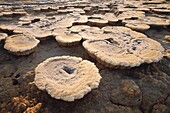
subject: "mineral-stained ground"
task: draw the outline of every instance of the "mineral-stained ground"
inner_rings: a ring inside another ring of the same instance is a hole
[[[161,43],[165,50],[165,55],[163,59],[157,63],[147,64],[143,64],[138,67],[127,69],[116,69],[106,68],[94,59],[90,57],[83,47],[82,42],[78,45],[67,47],[59,45],[58,44],[53,36],[46,40],[41,40],[34,53],[24,56],[17,56],[13,55],[4,49],[4,40],[0,42],[0,112],[3,113],[52,113],[170,113],[170,57],[168,52],[170,52],[170,43],[168,39],[164,39],[166,35],[170,35],[170,21],[168,21],[170,16],[170,2],[166,1],[154,0],[156,2],[142,1],[143,6],[130,2],[106,2],[108,4],[96,3],[92,3],[100,5],[91,5],[92,9],[91,11],[83,15],[102,14],[110,11],[116,15],[120,15],[122,12],[133,9],[134,10],[141,6],[141,11],[145,12],[145,16],[153,16],[160,19],[166,19],[169,24],[164,25],[155,23],[150,20],[150,29],[144,31],[140,31],[149,37]],[[58,56],[62,55],[67,55],[81,57],[95,63],[99,70],[102,77],[99,88],[93,90],[82,99],[71,102],[66,102],[61,100],[57,100],[51,97],[47,92],[39,90],[34,83],[35,72],[34,71],[35,67],[49,57]],[[58,7],[62,9],[66,7],[69,3],[68,2],[61,4],[52,2],[52,3],[48,2],[48,5],[43,2],[24,2],[27,6],[20,2],[13,3],[1,2],[0,9],[1,14],[0,23],[2,25],[9,25],[17,23],[19,18],[24,16],[20,16],[3,15],[5,11],[17,8],[25,9],[28,14],[35,15],[40,13],[50,18],[51,16],[59,15],[56,10],[50,10],[50,8],[43,8],[46,7]],[[10,36],[14,34],[14,32],[8,29],[4,30],[1,26],[1,32],[6,33]],[[122,20],[113,25],[124,26]],[[102,10],[98,11],[98,9],[102,9],[102,6],[110,10]],[[37,11],[32,9],[32,7],[41,9]],[[163,12],[158,11],[154,11],[154,9],[159,9]],[[83,8],[87,5],[83,5],[79,8]],[[166,7],[162,7],[164,3]],[[69,5],[74,8],[74,6]]]

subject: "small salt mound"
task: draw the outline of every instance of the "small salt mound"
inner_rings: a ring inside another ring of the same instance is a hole
[[[8,35],[5,33],[0,33],[0,41],[3,40],[5,40]]]
[[[33,52],[34,52],[35,49],[39,42],[40,41],[31,36],[27,36],[23,34],[16,34],[18,35],[14,35],[7,37],[5,43],[4,48],[10,52],[11,53],[17,55],[27,55]]]
[[[103,40],[88,40],[84,42],[83,43],[84,48],[88,51],[88,53],[100,63],[107,67],[114,68],[129,68],[138,66],[142,64],[143,63],[148,63],[157,62],[163,58],[163,54],[164,48],[157,42],[149,38],[134,38],[122,37],[118,37],[113,34],[112,33],[112,38],[107,39]]]
[[[93,89],[98,88],[101,77],[99,74],[99,71],[94,64],[89,61],[85,60],[81,60],[83,59],[78,57],[64,56],[58,56],[60,57],[55,57],[49,58],[37,66],[35,70],[35,83],[37,87],[41,90],[46,90],[50,96],[51,95],[53,98],[57,99],[61,99],[65,101],[69,101],[70,102],[75,100],[76,99],[80,99],[84,97],[84,95],[85,95]]]

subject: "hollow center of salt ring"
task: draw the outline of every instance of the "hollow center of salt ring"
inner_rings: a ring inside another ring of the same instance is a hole
[[[66,66],[65,67],[64,65],[63,70],[69,74],[72,74],[73,73],[75,69],[72,69]]]

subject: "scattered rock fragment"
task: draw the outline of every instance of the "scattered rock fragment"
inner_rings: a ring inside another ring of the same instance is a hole
[[[42,105],[42,103],[40,103],[36,104],[36,105],[32,107],[28,107],[23,113],[38,113],[38,112],[40,109]]]
[[[168,113],[170,111],[169,107],[163,104],[157,104],[153,106],[152,113]]]
[[[111,96],[111,101],[115,104],[127,106],[137,106],[141,104],[142,100],[142,93],[138,85],[132,80],[122,80],[122,81],[119,87],[118,88],[113,90]]]

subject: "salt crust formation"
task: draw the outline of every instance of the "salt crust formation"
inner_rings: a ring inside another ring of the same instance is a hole
[[[117,29],[111,28],[112,32],[110,32],[110,36],[111,38],[106,39],[92,40],[88,40],[84,42],[83,43],[84,48],[88,51],[88,53],[100,63],[106,66],[106,67],[115,68],[129,68],[141,65],[143,63],[148,63],[157,62],[163,58],[163,54],[164,48],[156,41],[146,37],[140,33],[139,34],[136,32],[131,31],[125,28],[127,31],[121,32],[120,31],[118,26]],[[107,31],[110,31],[108,28]],[[119,27],[122,28],[124,27]]]
[[[53,31],[53,35],[57,36],[55,38],[59,45],[68,46],[76,45],[80,43],[79,42],[83,39],[82,38],[79,34],[71,33],[71,31],[66,28],[59,28],[61,29],[56,29]]]
[[[102,30],[107,33],[111,33],[115,35],[115,37],[126,38],[126,39],[135,38],[147,38],[147,36],[141,33],[134,31],[129,28],[120,26],[105,26],[107,27],[103,27]]]
[[[35,49],[39,42],[40,41],[31,36],[29,36],[22,34],[16,34],[18,35],[13,35],[6,38],[4,48],[10,52],[11,53],[17,55],[27,55],[33,52],[34,52]]]
[[[43,62],[38,65],[35,70],[35,83],[37,87],[41,90],[46,90],[53,98],[57,99],[61,99],[65,101],[69,101],[70,102],[75,100],[76,99],[80,99],[84,97],[84,95],[85,95],[93,89],[98,88],[101,77],[99,74],[99,71],[94,64],[89,61],[85,60],[82,60],[82,58],[69,56],[56,56],[58,57],[53,57],[49,58]]]
[[[89,27],[91,28],[86,28],[86,29],[78,33],[82,36],[83,40],[92,40],[105,39],[109,36],[108,35],[104,33],[104,31],[97,27]]]
[[[0,41],[3,40],[5,40],[8,35],[5,33],[0,33]]]
[[[144,31],[149,29],[151,27],[149,25],[140,23],[128,23],[130,24],[125,24],[125,26],[134,30],[139,31]]]

